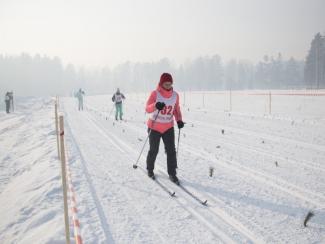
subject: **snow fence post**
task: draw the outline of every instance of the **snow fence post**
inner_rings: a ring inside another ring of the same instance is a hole
[[[59,96],[57,96],[57,100],[58,108],[60,107]]]
[[[271,111],[272,105],[271,107],[272,102],[271,91],[269,91],[269,113],[271,116]]]
[[[229,110],[231,113],[232,109],[232,91],[230,88],[229,93]]]
[[[12,112],[14,112],[14,104],[13,91],[11,91],[12,96],[11,103],[12,108]]]
[[[55,102],[55,125],[56,133],[57,145],[58,159],[60,159],[60,153],[59,142],[59,138],[58,123],[58,108],[57,99]]]
[[[62,179],[63,191],[64,209],[65,223],[66,243],[69,244],[70,244],[70,237],[69,222],[68,211],[67,192],[66,173],[66,160],[65,155],[64,136],[64,124],[63,117],[61,114],[59,118],[60,126],[60,143],[61,151],[60,149],[61,155],[61,159]]]
[[[205,106],[205,94],[203,91],[202,96],[202,105],[204,109]]]

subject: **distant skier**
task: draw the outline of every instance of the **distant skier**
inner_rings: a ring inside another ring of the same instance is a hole
[[[154,164],[159,150],[160,138],[163,140],[167,157],[167,167],[170,180],[179,185],[179,181],[176,175],[177,161],[176,156],[174,126],[174,116],[179,129],[184,128],[184,121],[183,123],[179,103],[179,94],[173,90],[173,77],[168,73],[162,73],[159,84],[156,90],[153,91],[147,101],[146,108],[146,112],[152,114],[147,123],[148,127],[150,149],[149,149],[147,157],[147,166],[148,176],[154,179]]]
[[[8,91],[5,96],[5,103],[6,109],[6,113],[10,113],[10,102],[11,104],[10,94]]]
[[[119,88],[117,88],[117,90],[115,94],[113,95],[112,100],[114,103],[115,101],[115,110],[116,108],[115,116],[115,120],[118,120],[118,116],[119,117],[121,121],[122,119],[123,113],[122,102],[124,98],[125,100],[125,96],[121,93]]]
[[[13,91],[9,92],[8,93],[10,100],[10,111],[14,112],[14,104]]]
[[[82,110],[83,110],[83,98],[85,94],[85,92],[80,88],[78,92],[77,91],[76,96],[78,100],[78,107],[79,111]]]

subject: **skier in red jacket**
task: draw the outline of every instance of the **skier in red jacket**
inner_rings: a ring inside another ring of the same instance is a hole
[[[160,137],[163,140],[167,157],[167,165],[169,177],[172,182],[179,184],[179,181],[176,175],[177,161],[176,156],[174,126],[174,116],[179,129],[184,128],[184,121],[183,123],[179,103],[179,94],[173,90],[173,77],[168,73],[162,73],[159,84],[156,90],[151,93],[146,105],[146,113],[152,113],[147,123],[148,127],[150,148],[147,157],[147,164],[148,176],[154,179],[155,178],[153,170],[160,143]]]

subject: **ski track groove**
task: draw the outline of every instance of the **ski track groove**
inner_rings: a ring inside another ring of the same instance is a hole
[[[85,162],[86,162],[82,156],[82,154],[78,146],[77,146],[78,150],[77,149],[78,153],[82,159],[83,168],[87,178],[88,184],[90,184],[91,192],[92,195],[94,195],[93,199],[94,199],[96,207],[99,210],[98,215],[100,219],[100,221],[103,227],[104,233],[106,237],[107,240],[109,240],[108,243],[114,243],[114,241],[108,225],[107,222],[103,209],[98,198],[92,182],[91,179],[91,175],[86,167]],[[142,219],[146,221],[148,227],[152,229],[154,233],[158,236],[161,242],[159,243],[163,243],[167,244],[169,243],[165,237],[163,237],[156,227],[153,227],[152,223],[146,218],[147,219]],[[122,186],[122,190],[124,197],[128,200],[132,200],[128,196]],[[108,179],[112,180],[112,178],[110,174],[109,174],[106,170],[104,174],[109,175]],[[93,121],[89,119],[86,115],[82,115],[91,123],[93,123]],[[124,152],[123,149],[118,146],[115,147],[121,152]],[[71,131],[71,134],[73,138],[74,144],[77,145],[77,144]],[[106,136],[104,131],[104,135],[103,133],[100,134],[105,136],[106,137],[104,138],[110,139]],[[110,142],[114,147],[114,141],[110,140]],[[138,209],[135,205],[134,207],[138,213],[139,211]],[[143,217],[143,215],[139,214],[137,215]],[[108,237],[106,233],[110,233]],[[99,131],[100,132],[101,131],[97,129],[97,131]],[[72,130],[69,127],[70,131]]]
[[[289,163],[297,165],[298,164],[302,165],[304,167],[310,168],[316,170],[320,170],[325,172],[325,168],[321,167],[318,165],[308,161],[304,160],[300,160],[290,159],[273,152],[271,153],[267,152],[266,150],[253,148],[253,146],[245,145],[239,142],[230,142],[223,138],[210,138],[213,137],[209,134],[205,134],[204,137],[196,132],[191,132],[190,134],[194,135],[197,137],[203,137],[208,140],[215,142],[217,141],[220,142],[225,145],[228,145],[229,147],[233,147],[237,149],[241,147],[243,151],[246,150],[250,151],[257,154],[262,154],[260,155],[271,157],[269,158],[279,159]]]
[[[202,223],[206,225],[214,235],[215,235],[221,239],[226,243],[235,243],[234,241],[225,234],[224,233],[217,230],[214,225],[213,225],[203,217],[201,215],[196,209],[195,211],[195,207],[190,207],[186,206],[186,202],[192,202],[192,198],[190,200],[188,196],[183,197],[187,199],[185,203],[181,200],[177,198],[177,194],[175,200],[179,203],[181,207],[189,212],[195,217]],[[104,134],[107,134],[106,138],[110,140],[110,142],[120,150],[122,150],[121,152],[126,154],[128,153],[117,144],[123,144],[124,146],[130,148],[128,149],[134,152],[132,153],[135,153],[134,149],[129,147],[129,145],[124,143],[125,142],[121,141],[115,137],[115,135],[107,133],[105,129],[105,131],[99,128]],[[95,124],[98,121],[94,120],[93,123],[96,127],[103,126]],[[112,141],[108,134],[113,137],[114,137],[114,141]],[[131,161],[134,158],[130,158]],[[143,157],[144,156],[140,157],[143,158]]]
[[[222,232],[217,229],[199,213],[195,209],[195,207],[190,207],[186,206],[186,203],[185,203],[180,200],[177,197],[173,199],[178,202],[181,207],[189,212],[195,217],[202,223],[206,225],[213,234],[222,240],[226,243],[235,243],[231,238]],[[127,155],[127,152],[118,144],[122,144],[134,153],[135,153],[134,149],[129,147],[129,145],[118,139],[114,135],[107,132],[104,129],[100,128],[103,125],[98,125],[98,122],[93,118],[94,119],[87,118],[97,129],[101,134],[102,135],[109,140],[111,144],[124,154]],[[109,136],[109,135],[115,138],[114,139],[113,141]],[[134,160],[133,158],[129,158],[130,160]],[[94,116],[90,115],[88,116],[92,117]],[[132,166],[131,164],[130,167]]]
[[[220,215],[214,208],[210,209],[210,205],[207,209],[214,215],[218,217],[218,218],[222,220],[242,235],[253,241],[255,243],[263,243],[265,242],[259,239],[261,238],[258,238],[239,222],[236,220],[231,220],[227,219],[228,214]],[[209,221],[204,219],[204,217],[193,208],[194,209],[188,209],[188,207],[183,202],[182,207],[183,207],[190,212],[197,218],[206,225],[210,229],[214,231],[215,227],[211,225]],[[108,134],[114,138],[115,143],[113,143],[114,145],[118,144],[122,144],[124,147],[128,148],[128,151],[133,151],[134,154],[136,154],[135,150],[128,144],[121,140],[111,133],[105,132],[107,131],[103,129],[102,131],[107,134]],[[192,202],[192,199],[184,192],[178,187],[177,186],[172,189],[176,192],[175,190],[177,190],[177,195],[181,194],[188,202]],[[166,175],[162,170],[160,166],[157,165],[157,168],[165,175]],[[225,239],[227,237],[223,237],[226,242],[229,243],[229,238]],[[119,150],[123,150],[122,147],[118,146]],[[98,122],[95,118],[94,120],[95,120],[97,124]],[[101,125],[96,125],[99,126],[104,127]],[[101,112],[97,112],[96,114],[97,114]],[[109,136],[108,138],[110,140],[111,140]],[[195,211],[195,215],[194,213],[193,211]],[[91,109],[95,110],[94,108]]]
[[[219,200],[210,193],[208,193],[202,194],[202,192],[198,192],[195,188],[184,185],[185,186],[192,189],[195,193],[199,195],[203,198],[206,194],[210,196],[208,203],[208,207],[206,208],[210,213],[223,221],[234,228],[254,243],[265,243],[265,241],[260,237],[258,237],[241,223],[241,222],[237,220],[221,208],[216,205],[216,202],[222,203],[223,206],[225,204],[220,200]],[[166,174],[160,166],[157,167],[161,174],[168,178],[167,174]],[[183,197],[191,199],[186,193],[181,190],[176,192],[181,192]],[[180,188],[172,183],[168,183],[169,185],[173,185],[173,190],[176,190]],[[263,232],[261,228],[255,224],[253,226],[258,228],[261,232]],[[237,211],[232,210],[232,212],[236,212],[236,214],[241,216]],[[210,204],[213,203],[214,201],[214,204]],[[210,200],[213,199],[213,201]]]
[[[96,126],[94,128],[103,136],[107,139],[108,139],[110,143],[122,153],[126,153],[125,152],[122,147],[119,146],[115,144],[116,143],[112,140],[106,135],[107,133],[97,126],[87,115],[84,115],[85,118],[91,123]],[[161,243],[165,243],[167,244],[169,243],[167,239],[168,238],[163,237],[159,231],[158,232],[157,226],[153,226],[151,222],[147,219],[149,218],[144,218],[145,215],[137,214],[140,216],[146,221],[148,227],[152,229],[160,239],[161,241]],[[120,189],[122,189],[123,195],[124,195],[126,199],[131,200],[131,199],[125,191],[123,187]],[[135,205],[134,207],[138,213],[140,213],[138,208]],[[111,175],[109,178],[112,179]],[[108,174],[110,174],[106,172],[107,171],[104,171]]]
[[[234,170],[243,176],[247,176],[253,178],[258,181],[262,182],[274,187],[283,192],[301,200],[312,204],[316,208],[324,208],[325,197],[315,192],[310,191],[307,189],[292,184],[285,180],[277,178],[276,176],[268,175],[267,173],[263,173],[255,170],[250,169],[249,167],[243,166],[238,162],[233,162],[221,157],[220,156],[218,160],[214,158],[212,153],[204,153],[198,152],[194,147],[190,147],[192,148],[186,151],[193,154],[193,149],[197,153],[195,155],[201,158],[207,157],[214,163],[216,163],[221,166],[228,169]],[[128,123],[126,126],[136,131],[140,129],[139,126]],[[296,143],[296,140],[290,139],[294,143]],[[102,113],[97,111],[97,115]],[[313,197],[307,197],[311,195]],[[319,150],[314,148],[312,149]]]
[[[238,163],[234,163],[234,161],[230,162],[230,161],[219,156],[219,160],[212,157],[209,153],[203,152],[198,152],[194,147],[186,145],[186,150],[190,153],[195,155],[201,158],[208,158],[212,162],[216,163],[225,167],[226,168],[233,170],[240,174],[250,177],[274,187],[282,191],[300,199],[307,202],[311,203],[316,206],[323,207],[325,202],[325,198],[318,194],[296,186],[283,180],[279,179],[275,179],[275,177],[253,170],[249,168]],[[320,198],[317,200],[313,200],[305,196],[306,193],[316,198]]]
[[[299,146],[307,145],[307,148],[312,147],[314,146],[323,148],[324,149],[320,149],[312,148],[317,151],[320,151],[325,152],[325,146],[309,143],[307,143],[297,139],[291,139],[277,135],[273,134],[269,134],[261,132],[253,132],[250,130],[246,130],[241,128],[229,127],[227,128],[231,128],[230,131],[233,130],[233,131],[238,130],[243,131],[248,135],[252,135],[253,133],[255,138],[260,138],[264,136],[259,136],[259,134],[267,135],[267,137],[277,138],[276,142],[278,142],[284,139],[287,139],[291,141],[291,143],[297,143],[301,145]],[[274,154],[276,153],[271,154],[266,152],[261,149],[253,149],[247,145],[241,145],[239,142],[235,144],[244,148],[247,147],[248,150],[254,151],[254,150],[258,153],[266,155],[268,155],[273,158],[277,158],[287,161],[285,162],[295,163],[297,162],[302,164],[305,167],[312,168],[312,169],[325,171],[325,168],[322,168],[319,164],[315,164],[312,162],[304,160],[299,160],[289,159],[285,157],[278,155]],[[204,125],[208,127],[210,126],[211,128],[211,125],[198,120],[191,120],[199,123],[206,124]],[[224,128],[226,127],[222,124],[215,124],[219,129]],[[260,116],[260,119],[265,119],[264,116]],[[246,115],[244,116],[251,117],[251,115],[250,115]],[[219,112],[224,114],[224,111]],[[205,134],[210,137],[212,136],[207,134]],[[241,133],[237,131],[238,135],[239,134]],[[103,113],[100,110],[99,113]],[[273,139],[269,139],[273,141],[275,140]],[[227,142],[225,143],[229,143],[231,142]],[[199,112],[201,111],[196,111]]]
[[[204,193],[209,196],[209,202],[208,200],[209,210],[211,211],[220,218],[224,221],[233,226],[234,226],[244,234],[251,240],[255,243],[267,243],[261,238],[263,237],[256,237],[254,233],[253,233],[247,228],[245,226],[242,222],[236,219],[231,215],[226,212],[221,206],[225,208],[230,212],[235,213],[236,217],[243,219],[251,225],[254,229],[258,229],[262,234],[265,231],[260,226],[244,217],[240,212],[230,207],[224,202],[216,197],[215,197],[211,192]],[[190,186],[185,187],[190,188],[194,191],[199,195],[203,197],[203,194],[199,191],[197,191],[194,187]],[[167,175],[163,172],[161,168],[159,168],[159,171],[167,177]],[[272,238],[268,236],[268,240]],[[219,206],[216,206],[218,202]],[[213,204],[210,203],[215,203]]]
[[[302,192],[306,192],[309,194],[317,196],[317,197],[325,200],[324,196],[315,192],[310,191],[299,186],[293,184],[287,181],[282,178],[281,179],[272,174],[265,173],[265,170],[261,169],[258,171],[265,176],[265,174],[268,178],[272,178],[271,177],[276,180],[273,181],[280,181],[283,183],[281,184],[286,184],[291,187],[296,189]],[[239,144],[226,142],[221,142],[224,144],[232,145],[229,147],[232,147],[237,150],[239,146],[240,147],[244,148],[246,147]],[[325,169],[307,165],[303,166],[317,170],[325,171]],[[290,160],[286,160],[283,156],[283,160],[292,164],[297,164],[295,163],[299,161]],[[228,158],[228,161],[225,157],[217,156],[218,158],[228,162],[230,162]],[[211,140],[213,139],[209,138],[209,135],[208,135],[204,135],[205,140],[213,141]],[[260,152],[260,154],[267,155],[272,158],[272,154],[268,153]],[[258,152],[258,150],[248,148],[248,150],[254,151]],[[252,168],[248,166],[242,166],[241,164],[241,167],[246,167],[250,169]],[[195,133],[197,137],[204,137],[199,135]],[[211,152],[207,152],[205,153],[214,154]],[[248,158],[244,160],[252,160]],[[216,161],[215,158],[214,161]],[[225,139],[220,139],[223,140]],[[241,156],[244,157],[246,156]]]
[[[103,235],[109,243],[114,243],[114,241],[111,232],[107,223],[107,220],[104,213],[103,206],[102,206],[98,197],[92,181],[91,176],[87,167],[85,159],[81,151],[73,133],[72,132],[70,125],[69,120],[67,119],[66,127],[70,133],[69,133],[75,149],[80,158],[81,165],[86,178],[86,180],[88,184],[91,196],[93,199],[98,213],[98,217],[100,221],[101,225],[103,229]],[[67,115],[64,117],[68,118],[68,116]]]
[[[218,124],[209,124],[205,122],[197,120],[192,120],[193,124],[197,122],[207,127],[211,127],[215,129],[225,129],[244,136],[254,136],[257,138],[264,138],[278,143],[279,142],[285,142],[296,145],[299,145],[306,148],[311,149],[318,151],[325,152],[325,146],[301,141],[301,140],[287,138],[282,136],[260,132],[256,132],[239,128],[235,128],[235,127]]]
[[[298,121],[302,119],[294,119],[289,117],[285,117],[281,116],[277,117],[277,115],[274,117],[269,117],[269,115],[247,114],[248,113],[236,112],[232,112],[226,111],[223,109],[219,110],[212,110],[212,112],[215,112],[223,115],[225,114],[229,114],[237,116],[239,120],[242,120],[244,116],[245,117],[244,119],[250,118],[252,117],[264,120],[273,121],[290,121],[290,123],[293,119],[295,124],[304,125],[308,124],[306,125],[314,126],[315,122],[311,123],[301,122],[303,121]],[[283,139],[291,140],[293,144],[297,142],[296,141],[299,143],[305,143],[311,146],[315,145],[317,148],[319,145],[311,143],[307,143],[302,141],[298,139],[292,139],[285,137],[283,137],[273,133],[273,134],[269,133],[257,132],[250,130],[241,128],[237,128],[232,126],[228,126],[228,128],[232,128],[235,130],[240,130],[244,131],[248,133],[253,133],[258,135],[259,133],[267,135],[273,137],[278,138],[278,141],[281,141]],[[132,100],[141,103],[144,107],[145,105],[145,100],[141,99],[136,99],[132,98],[128,100]],[[198,110],[191,110],[191,112],[197,113],[201,114],[200,115],[206,111]],[[222,128],[225,126],[222,124],[214,124],[220,128]],[[204,124],[204,122],[199,120],[195,120],[191,119],[191,121],[195,121]],[[320,151],[325,151],[325,144],[320,146],[324,149]],[[316,124],[318,126],[322,125],[322,123],[317,123],[319,124]],[[207,127],[208,126],[212,126],[210,125],[205,123]],[[193,117],[197,117],[194,114]],[[307,119],[303,119],[304,122]],[[186,106],[184,105],[184,110]]]
[[[234,227],[234,226],[238,226],[236,228],[242,232],[246,233],[245,235],[251,239],[256,240],[255,243],[265,243],[260,238],[256,237],[245,227],[243,225],[240,221],[237,220],[232,217],[229,217],[233,219],[233,222],[226,221],[226,222]],[[228,218],[223,217],[226,215],[229,216],[226,212],[222,210],[224,214],[223,216],[219,216],[219,209],[221,210],[221,208],[220,208],[217,210],[213,209],[214,214],[218,215],[223,221]],[[139,130],[139,127],[134,125],[130,125],[128,124],[127,126],[132,129],[136,131]],[[231,208],[231,212],[235,213],[236,214],[242,218],[242,216],[239,212],[234,209]],[[159,165],[155,166],[164,174],[165,174]],[[257,227],[257,226],[254,222],[254,225],[252,224],[255,228],[256,227],[261,230],[262,229],[261,227]],[[214,199],[215,203],[217,201],[215,197],[211,198]],[[211,192],[207,194],[210,196],[212,196]],[[178,189],[180,188],[173,188],[173,190]],[[93,111],[97,111],[93,108],[92,109]],[[96,114],[100,113],[101,112],[97,112]],[[208,202],[209,206],[211,205]],[[125,145],[129,147],[129,146],[125,144]],[[271,238],[269,237],[269,239],[273,239]],[[130,148],[133,150],[135,149]],[[220,199],[219,202],[220,204]]]
[[[292,184],[284,180],[275,177],[266,173],[254,170],[246,166],[241,165],[241,164],[234,161],[231,162],[223,157],[218,158],[223,160],[217,160],[212,157],[211,153],[203,152],[198,152],[198,150],[191,146],[186,145],[188,148],[188,152],[197,156],[201,158],[209,158],[209,160],[220,165],[220,163],[226,168],[234,170],[243,175],[251,177],[257,180],[268,184],[282,191],[300,199],[307,202],[311,203],[316,206],[320,207],[324,207],[325,197],[317,193],[308,190],[298,186]],[[305,196],[306,193],[310,195],[314,198],[318,198],[318,200],[314,200]],[[139,127],[132,125],[135,130],[135,127],[139,128]],[[243,170],[238,170],[239,167]],[[128,127],[132,127],[129,124]],[[96,113],[101,113],[100,111]]]

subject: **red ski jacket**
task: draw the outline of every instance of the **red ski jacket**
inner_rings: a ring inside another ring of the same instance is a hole
[[[173,94],[173,89],[169,90],[166,90],[162,87],[158,85],[157,89],[154,91],[152,91],[147,101],[146,106],[146,112],[149,113],[153,113],[156,109],[155,105],[157,101],[157,92],[158,92],[165,98],[170,98]],[[174,119],[170,122],[166,123],[161,123],[157,121],[155,123],[150,117],[147,123],[147,124],[150,129],[163,133],[169,129],[174,126]],[[173,116],[177,122],[182,120],[182,115],[180,110],[179,101],[179,96],[177,92],[175,92],[177,97],[176,98],[176,102],[173,113]]]

